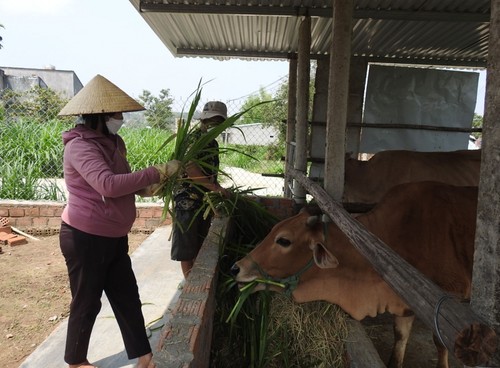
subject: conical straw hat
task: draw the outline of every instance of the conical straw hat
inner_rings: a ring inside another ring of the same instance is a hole
[[[107,79],[100,75],[96,75],[93,79],[70,100],[59,113],[58,116],[71,115],[94,114],[102,113],[125,112],[145,110],[145,108]]]

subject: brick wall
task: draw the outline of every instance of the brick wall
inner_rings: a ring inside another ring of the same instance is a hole
[[[281,220],[291,217],[296,214],[298,210],[293,199],[278,197],[257,197],[256,201],[260,203],[271,213]]]
[[[18,229],[31,235],[50,235],[59,233],[61,221],[60,217],[65,204],[61,202],[39,201],[24,201],[2,200],[0,203],[0,217],[6,217],[9,221],[9,225],[18,228]],[[158,226],[165,223],[169,223],[170,219],[161,222],[163,205],[151,203],[137,203],[137,216],[131,232],[138,232],[151,233]]]
[[[31,235],[50,235],[58,233],[61,221],[60,217],[65,204],[62,202],[40,201],[26,201],[0,200],[0,217],[6,217],[11,225]],[[141,232],[150,233],[158,226],[171,221],[168,217],[163,223],[161,220],[163,205],[154,203],[137,203],[137,216],[131,232]],[[279,197],[255,197],[255,200],[263,204],[269,211],[280,219],[284,219],[293,215],[295,210],[293,200]]]
[[[158,367],[171,368],[209,368],[211,343],[213,325],[213,318],[215,311],[215,295],[217,284],[217,269],[220,241],[226,237],[228,228],[229,218],[214,218],[208,234],[198,255],[193,268],[184,284],[182,291],[176,304],[171,313],[171,317],[163,328],[160,340],[162,347],[154,356]]]

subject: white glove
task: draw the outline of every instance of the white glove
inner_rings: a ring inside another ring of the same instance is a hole
[[[161,194],[162,188],[164,187],[164,183],[157,183],[148,186],[135,193],[142,197],[150,197],[155,196]]]
[[[181,162],[177,160],[173,160],[163,164],[154,165],[153,167],[159,172],[160,176],[160,183],[162,183],[168,179],[170,177],[177,173],[181,165]]]

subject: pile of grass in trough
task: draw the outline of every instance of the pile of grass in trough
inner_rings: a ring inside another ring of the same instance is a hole
[[[342,368],[347,367],[345,360],[345,342],[347,334],[346,314],[337,306],[327,302],[319,301],[298,304],[283,294],[258,292],[246,298],[245,303],[235,320],[236,324],[227,324],[220,320],[214,322],[214,333],[212,341],[212,350],[211,367],[222,368],[238,368],[242,367],[255,368]],[[227,299],[220,302],[217,315],[221,317],[221,309],[227,313],[231,306]]]
[[[267,368],[295,367],[300,368],[314,367],[319,368],[336,367],[340,368],[346,367],[345,356],[345,342],[347,334],[346,314],[337,306],[324,301],[317,301],[299,304],[282,294],[273,294],[270,305],[268,333],[271,338],[269,342],[268,353],[270,359]]]

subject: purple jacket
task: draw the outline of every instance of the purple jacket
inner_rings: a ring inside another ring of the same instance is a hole
[[[160,178],[158,171],[153,167],[131,173],[130,167],[126,159],[126,147],[122,138],[117,135],[106,136],[99,132],[81,125],[74,128],[62,134],[64,146],[64,177],[69,195],[67,204],[62,213],[62,220],[71,226],[84,232],[100,236],[119,237],[127,235],[136,219],[135,192],[147,186],[159,182]]]

